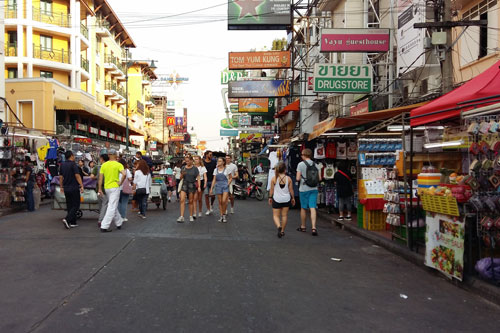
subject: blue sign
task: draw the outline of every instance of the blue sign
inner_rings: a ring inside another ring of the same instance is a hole
[[[220,129],[220,136],[226,136],[233,137],[237,137],[239,134],[238,130]]]
[[[286,80],[250,80],[248,81],[235,81],[229,82],[228,87],[229,90],[228,95],[229,98],[243,98],[266,97],[270,98],[275,97],[285,97],[290,95],[290,81]]]

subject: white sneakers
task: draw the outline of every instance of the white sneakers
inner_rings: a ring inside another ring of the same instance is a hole
[[[194,220],[193,216],[190,216],[189,219],[190,222],[194,222]]]
[[[184,217],[182,216],[180,216],[177,220],[178,223],[183,223],[184,221]]]
[[[199,212],[198,214],[198,218],[199,216],[201,218],[202,216],[202,212]]]
[[[122,220],[123,222],[127,222],[129,220],[127,218],[123,218]]]
[[[206,215],[208,216],[213,212],[211,208],[210,210],[207,210],[205,214]]]
[[[232,214],[234,214],[234,209],[235,208],[231,207],[230,212]]]

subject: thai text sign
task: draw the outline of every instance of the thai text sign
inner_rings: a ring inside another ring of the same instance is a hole
[[[241,112],[252,112],[267,113],[268,111],[269,99],[267,98],[243,98],[238,100],[238,111]]]
[[[357,104],[350,107],[350,115],[353,116],[367,113],[371,111],[371,99],[367,99]]]
[[[291,58],[290,51],[269,51],[265,52],[229,52],[229,69],[269,69],[290,68],[291,64]]]
[[[228,30],[234,30],[238,29],[245,30],[262,30],[267,28],[272,30],[281,29],[285,29],[291,25],[292,21],[291,4],[290,0],[236,0],[228,2]]]
[[[426,218],[426,242],[425,265],[437,269],[449,277],[455,278],[459,280],[463,280],[464,248],[465,224],[462,216],[458,218],[452,216],[427,213]]]
[[[239,81],[229,82],[229,94],[228,92],[229,98],[239,98],[262,97],[285,97],[290,95],[290,81],[284,80],[267,80],[265,81]]]
[[[262,133],[240,133],[239,137],[242,144],[243,143],[247,143],[258,142],[260,143],[262,139]]]
[[[389,49],[390,40],[389,29],[322,29],[321,34],[321,52],[387,52]]]
[[[314,68],[314,92],[354,93],[368,93],[372,91],[372,68],[368,65],[348,65],[326,64],[316,64]]]

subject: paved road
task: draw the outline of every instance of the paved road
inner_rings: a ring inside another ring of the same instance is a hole
[[[204,217],[193,223],[177,224],[178,204],[173,204],[165,211],[152,209],[145,221],[133,216],[122,230],[104,234],[98,232],[95,222],[96,214],[86,212],[78,228],[67,231],[60,222],[63,213],[45,207],[35,213],[22,213],[0,218],[0,332],[319,332],[347,331],[352,332],[396,331],[420,332],[425,331],[474,331],[493,332],[498,330],[499,308],[485,301],[366,241],[323,223],[319,228],[319,238],[295,231],[299,219],[297,210],[290,213],[290,226],[283,240],[276,237],[270,210],[266,202],[238,201],[236,211],[227,224],[216,223],[216,217]],[[342,258],[343,262],[333,262],[330,257]]]

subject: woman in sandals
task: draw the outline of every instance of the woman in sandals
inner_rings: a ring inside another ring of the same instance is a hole
[[[277,236],[280,238],[285,235],[285,229],[287,224],[288,212],[291,205],[295,205],[293,186],[291,178],[286,175],[286,165],[280,161],[276,167],[276,174],[271,181],[271,187],[269,195],[269,204],[272,205],[273,211],[273,219],[278,231]]]
[[[216,194],[218,199],[220,215],[219,222],[227,223],[227,212],[226,212],[228,200],[229,185],[232,179],[231,170],[226,168],[226,163],[225,158],[219,157],[217,160],[217,166],[213,173],[213,179],[210,191],[210,195]]]
[[[188,196],[189,200],[189,221],[193,222],[195,217],[193,215],[195,212],[195,193],[201,191],[200,184],[199,170],[194,164],[193,158],[191,155],[187,155],[184,159],[186,164],[182,169],[181,173],[181,177],[182,185],[180,195],[180,216],[176,221],[180,223],[184,222],[184,215],[186,196]]]

